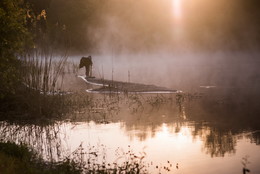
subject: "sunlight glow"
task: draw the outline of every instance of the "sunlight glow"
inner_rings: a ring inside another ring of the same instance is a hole
[[[181,0],[173,0],[172,4],[173,6],[173,14],[176,20],[179,20],[181,18],[182,14],[181,4]]]
[[[157,135],[158,138],[161,138],[162,141],[166,139],[173,138],[175,143],[179,145],[181,146],[179,147],[184,147],[188,142],[192,141],[191,137],[192,137],[190,128],[188,127],[182,126],[182,127],[177,134],[176,130],[170,130],[168,125],[164,123],[161,127],[161,131],[158,132]]]

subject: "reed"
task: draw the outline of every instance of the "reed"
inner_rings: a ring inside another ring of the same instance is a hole
[[[70,93],[64,91],[63,87],[64,77],[68,66],[67,62],[68,58],[67,52],[59,56],[54,56],[51,49],[35,49],[32,51],[28,52],[20,57],[21,68],[20,68],[21,84],[17,91],[16,95],[13,96],[1,106],[0,111],[2,113],[1,118],[3,120],[9,120],[11,119],[17,121],[25,119],[28,120],[34,120],[43,118],[52,119],[60,118],[70,111],[70,99],[71,101]]]
[[[28,88],[29,89],[35,90],[45,95],[49,94],[53,94],[58,91],[62,89],[63,80],[65,72],[65,66],[68,59],[68,57],[67,53],[66,53],[58,58],[53,56],[52,52],[51,52],[44,50],[36,50],[32,52],[32,53],[24,55],[22,58],[22,69],[21,73],[22,75],[22,79],[24,83]]]

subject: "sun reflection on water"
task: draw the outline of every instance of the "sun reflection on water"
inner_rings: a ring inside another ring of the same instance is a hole
[[[159,139],[161,140],[157,142],[167,142],[171,143],[171,145],[178,149],[186,149],[184,148],[192,149],[192,147],[190,147],[190,143],[192,143],[197,144],[197,143],[201,144],[201,141],[193,136],[192,133],[191,127],[187,126],[182,126],[181,128],[177,128],[177,126],[175,125],[168,125],[165,123],[163,123],[159,130],[161,130],[156,133],[155,139]]]
[[[153,129],[154,125],[148,124],[147,127],[143,126],[134,126],[132,130],[126,129],[127,125],[122,123],[98,124],[94,122],[61,123],[56,125],[58,130],[52,140],[61,140],[50,145],[50,142],[45,142],[46,147],[49,145],[53,153],[57,144],[62,152],[61,157],[67,156],[77,149],[81,145],[87,152],[90,147],[102,155],[105,151],[106,162],[112,162],[119,157],[115,153],[119,150],[124,154],[129,149],[133,150],[138,155],[141,153],[146,154],[145,161],[150,164],[153,163],[151,167],[152,173],[158,173],[158,169],[156,165],[161,166],[170,165],[171,172],[178,173],[197,173],[204,174],[209,173],[216,174],[220,171],[222,173],[226,171],[237,171],[242,168],[240,161],[245,155],[249,155],[252,163],[249,167],[253,170],[260,170],[256,163],[259,159],[259,147],[253,144],[242,134],[238,137],[233,135],[231,131],[227,133],[219,132],[215,129],[210,129],[206,127],[196,128],[194,124],[185,122],[176,121],[170,123],[166,122],[159,124]],[[20,140],[26,141],[29,126],[21,127],[22,132],[19,134],[16,127],[8,126],[8,131],[12,136],[7,136],[8,140],[16,141],[16,137]],[[37,142],[36,134],[31,134],[31,140]],[[44,131],[36,133],[45,135],[41,136],[45,141],[46,137]],[[222,167],[217,169],[207,167],[213,165]],[[140,133],[143,138],[139,139]],[[45,159],[49,159],[46,155]],[[21,140],[21,137],[26,138]]]

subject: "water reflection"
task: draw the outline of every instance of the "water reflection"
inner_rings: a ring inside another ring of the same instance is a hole
[[[52,125],[42,126],[27,124],[22,125],[13,123],[1,122],[0,123],[0,139],[5,142],[7,141],[14,142],[18,144],[20,144],[20,143],[29,145],[31,148],[36,150],[39,154],[39,155],[44,156],[45,159],[50,161],[53,160],[59,160],[64,159],[64,158],[67,154],[64,145],[63,140],[61,136],[61,128],[60,124],[57,123]]]
[[[124,123],[98,124],[91,122],[88,123],[82,122],[76,123],[57,123],[50,129],[50,127],[42,128],[27,125],[21,126],[1,124],[1,139],[29,144],[47,159],[57,160],[65,157],[72,156],[79,146],[90,154],[96,153],[101,156],[105,153],[106,160],[112,164],[115,160],[119,162],[116,152],[120,151],[121,156],[126,152],[129,145],[136,153],[145,151],[147,155],[146,160],[153,163],[152,170],[157,170],[155,164],[163,166],[169,161],[174,165],[179,163],[179,169],[184,173],[202,167],[206,169],[205,161],[210,160],[208,153],[212,157],[220,156],[225,157],[223,163],[231,158],[225,154],[233,154],[231,159],[235,161],[241,160],[242,155],[235,155],[236,150],[244,155],[250,155],[250,160],[255,164],[259,158],[259,148],[247,141],[247,135],[235,136],[231,134],[222,134],[213,130],[209,127],[205,127],[194,136],[195,127],[193,123],[187,123],[183,122],[182,125],[176,123],[168,124],[164,123],[154,128],[153,130],[148,127],[144,129],[140,127],[128,130]],[[240,168],[240,163],[236,163],[233,169]],[[248,167],[258,169],[256,165]],[[201,161],[194,164],[194,159]],[[210,164],[214,164],[215,160],[211,160]],[[51,137],[46,139],[47,135]],[[4,125],[6,129],[2,129]],[[250,147],[250,151],[246,150]]]
[[[161,95],[149,96],[133,95],[126,99],[104,98],[99,98],[97,102],[90,107],[88,111],[74,118],[74,122],[57,122],[51,125],[45,126],[11,124],[6,122],[1,122],[0,127],[0,135],[2,141],[7,141],[22,142],[28,144],[35,149],[48,160],[58,160],[72,155],[75,150],[80,146],[91,153],[90,146],[100,152],[101,156],[105,152],[106,160],[110,162],[119,161],[116,154],[119,150],[124,154],[130,146],[135,152],[145,152],[146,158],[152,171],[161,168],[155,165],[164,166],[170,161],[172,165],[171,171],[178,171],[182,173],[214,173],[232,171],[239,174],[242,166],[240,162],[244,155],[249,155],[252,162],[248,167],[253,171],[260,171],[259,167],[255,164],[260,160],[260,151],[259,147],[260,137],[259,121],[256,115],[252,116],[249,110],[256,109],[250,105],[241,105],[241,101],[230,98],[219,101],[219,96],[212,96],[190,95],[184,94],[179,96],[175,95]],[[218,170],[208,169],[207,165],[219,165],[223,168]],[[178,162],[178,169],[175,167]],[[101,100],[107,104],[102,104]],[[194,172],[195,168],[199,172]]]

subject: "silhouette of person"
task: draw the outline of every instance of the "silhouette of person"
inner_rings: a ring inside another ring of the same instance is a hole
[[[91,73],[90,75],[92,67],[93,64],[92,59],[92,58],[93,57],[89,56],[87,57],[82,57],[80,61],[79,68],[81,68],[85,66],[86,72],[86,78],[89,77],[90,77]]]
[[[244,167],[243,170],[243,174],[247,174],[245,173],[250,172],[250,170]]]

